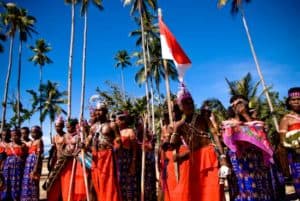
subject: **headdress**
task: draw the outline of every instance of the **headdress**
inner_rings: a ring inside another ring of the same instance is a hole
[[[56,118],[55,123],[55,125],[65,124],[63,123],[65,122],[63,117],[60,115]]]
[[[300,87],[292,87],[294,88],[290,88],[288,91],[288,96],[289,98],[294,97],[300,97]]]
[[[185,99],[191,98],[192,100],[192,97],[190,93],[187,89],[183,82],[181,82],[179,88],[179,90],[177,94],[177,103],[180,104],[181,104],[181,102]]]

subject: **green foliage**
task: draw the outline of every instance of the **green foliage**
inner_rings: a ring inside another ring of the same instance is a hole
[[[30,61],[34,63],[34,65],[38,65],[41,67],[45,65],[45,64],[49,64],[52,63],[52,60],[46,55],[51,49],[50,45],[46,43],[47,42],[43,39],[39,39],[35,41],[35,46],[30,46],[29,48],[33,51],[34,55],[29,58],[29,62]]]
[[[56,116],[62,113],[66,114],[66,112],[62,107],[62,105],[66,104],[67,100],[66,98],[67,94],[66,90],[62,92],[58,90],[58,83],[52,82],[48,80],[47,84],[43,84],[41,85],[39,90],[41,94],[41,96],[37,95],[39,94],[33,90],[27,90],[27,91],[32,97],[32,107],[35,113],[36,112],[40,110],[41,110],[41,114],[40,119],[42,123],[45,119],[47,115],[48,117],[49,115],[50,121],[54,122]]]
[[[13,98],[9,99],[8,104],[12,109],[14,114],[10,119],[9,123],[10,127],[17,127],[18,125],[17,107],[18,102],[16,98],[15,97],[11,97]],[[24,108],[23,104],[20,101],[20,117],[19,121],[20,125],[31,118],[34,112],[34,108],[28,109]]]

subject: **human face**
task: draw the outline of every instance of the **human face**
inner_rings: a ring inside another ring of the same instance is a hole
[[[231,104],[233,109],[237,115],[238,114],[239,114],[245,111],[246,109],[247,101],[243,99],[239,98],[237,99]]]
[[[105,118],[106,117],[106,113],[104,108],[100,108],[95,110],[95,114],[97,118],[97,120],[100,120]]]
[[[63,129],[64,128],[64,124],[62,123],[58,124],[55,124],[56,133],[57,132],[61,132]]]
[[[292,110],[298,113],[300,113],[300,96],[296,96],[294,97],[290,97],[289,100],[289,104]]]
[[[9,131],[5,130],[3,130],[1,134],[1,139],[4,141],[8,139],[6,138],[10,138],[9,133],[10,135]]]
[[[21,135],[23,139],[27,139],[29,136],[29,131],[28,133],[26,129],[21,129]]]
[[[20,133],[18,131],[14,130],[12,131],[11,132],[11,140],[14,142],[16,142],[20,140]]]
[[[76,126],[72,126],[72,125],[68,123],[66,127],[69,134],[70,133],[74,133],[76,130]]]
[[[187,99],[183,99],[181,102],[181,108],[182,112],[186,115],[189,115],[193,113],[194,111],[194,103],[192,98],[185,98]]]
[[[37,139],[38,135],[39,135],[38,131],[34,128],[32,128],[31,131],[31,136],[33,139]]]

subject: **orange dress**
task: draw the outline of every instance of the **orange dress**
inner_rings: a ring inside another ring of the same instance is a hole
[[[97,151],[93,151],[93,158],[91,171],[92,177],[92,181],[98,198],[101,198],[101,201],[122,201],[121,196],[119,188],[116,170],[116,164],[113,151],[112,149],[101,149]]]

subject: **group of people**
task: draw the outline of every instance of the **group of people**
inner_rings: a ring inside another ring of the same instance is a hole
[[[296,191],[295,196],[300,199],[300,151],[300,88],[296,87],[289,90],[286,105],[289,112],[281,119],[279,129],[280,142],[277,147],[270,144],[267,133],[268,129],[264,122],[257,118],[257,111],[252,110],[246,97],[237,94],[231,97],[226,120],[218,125],[213,114],[207,105],[203,105],[199,114],[195,111],[193,98],[183,83],[173,107],[173,116],[174,122],[170,122],[169,116],[165,115],[164,125],[162,129],[162,144],[160,153],[161,183],[164,201],[224,201],[224,179],[227,177],[230,201],[282,201],[286,199],[285,186],[286,177],[291,176]],[[286,172],[283,167],[287,167]]]
[[[98,102],[95,108],[91,109],[89,122],[81,121],[74,119],[68,120],[66,124],[61,117],[55,121],[56,134],[51,141],[53,145],[48,165],[50,172],[46,181],[42,186],[47,192],[47,200],[80,201],[90,199],[88,200],[119,201],[134,201],[140,200],[141,193],[144,192],[144,199],[150,201],[157,201],[156,188],[154,140],[149,133],[145,135],[143,131],[144,127],[142,119],[137,121],[134,129],[130,127],[130,116],[125,112],[120,111],[115,114],[115,118],[108,119],[108,108],[104,103]],[[141,171],[142,151],[144,151],[145,161],[146,162],[144,170],[145,174],[143,184],[143,192],[141,189]],[[63,130],[66,125],[66,132]],[[145,139],[142,144],[143,137]]]
[[[27,126],[20,129],[5,129],[1,132],[0,153],[0,171],[1,169],[0,197],[0,201],[13,201],[17,200],[26,201],[39,201],[39,183],[41,174],[43,150],[42,131],[39,126],[33,126],[30,130]]]
[[[104,103],[98,102],[91,112],[89,122],[75,119],[64,120],[60,115],[55,122],[56,133],[51,140],[52,146],[48,163],[49,174],[43,186],[47,193],[47,200],[80,201],[87,200],[114,201],[154,201],[158,200],[171,201],[225,201],[224,186],[224,181],[227,177],[230,201],[281,201],[285,199],[285,182],[284,175],[292,177],[297,196],[300,197],[300,87],[289,89],[286,105],[290,112],[281,119],[279,129],[280,143],[276,148],[269,143],[265,122],[258,120],[255,111],[250,110],[247,98],[241,95],[231,97],[228,112],[228,119],[219,124],[215,120],[214,115],[208,106],[204,105],[199,113],[195,110],[194,99],[182,82],[180,89],[172,105],[172,117],[166,112],[163,116],[163,122],[161,130],[161,139],[157,140],[152,133],[147,130],[147,122],[141,117],[137,117],[134,125],[126,112],[119,112],[115,114],[115,118],[108,119],[109,110]],[[0,200],[39,200],[39,182],[41,171],[43,151],[42,132],[39,126],[33,126],[30,131],[27,127],[12,130],[6,129],[1,132],[0,153],[1,181]],[[156,153],[155,142],[159,141],[159,148]]]

